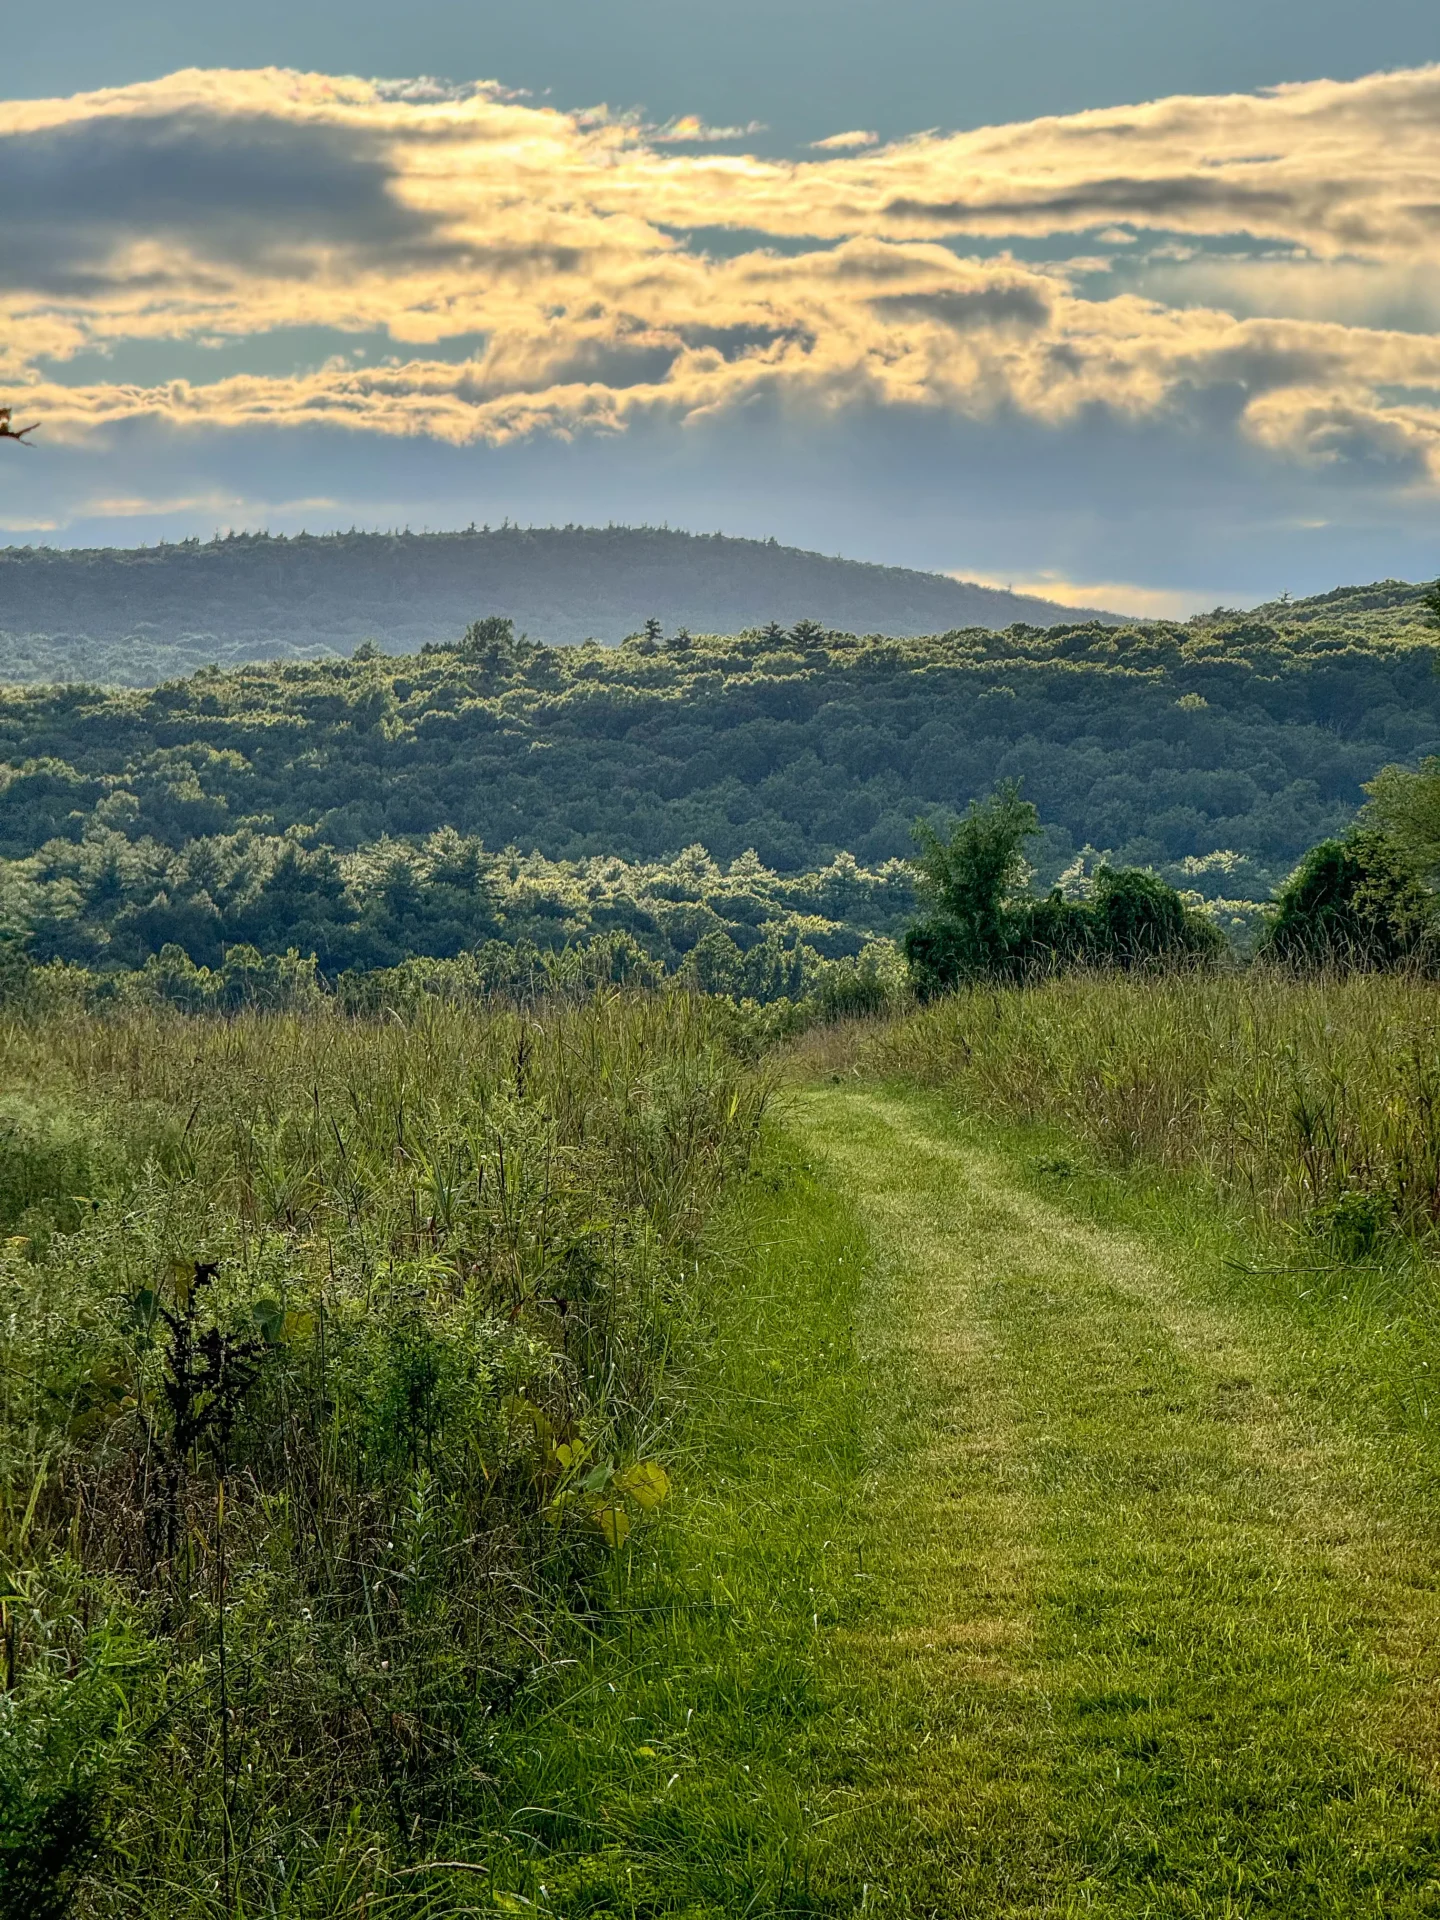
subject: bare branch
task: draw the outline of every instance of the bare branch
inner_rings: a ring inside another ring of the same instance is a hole
[[[34,423],[24,428],[16,429],[11,426],[12,408],[0,408],[0,438],[7,438],[28,446],[30,443],[27,436],[38,430],[39,423]]]

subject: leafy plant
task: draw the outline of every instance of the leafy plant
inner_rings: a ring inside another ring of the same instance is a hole
[[[1277,896],[1276,910],[1259,949],[1261,955],[1289,965],[1341,969],[1388,969],[1409,963],[1428,964],[1434,941],[1436,912],[1434,900],[1396,844],[1386,835],[1368,826],[1312,848]]]
[[[911,984],[923,1000],[971,980],[1040,978],[1077,965],[1102,965],[1128,969],[1214,961],[1227,949],[1223,934],[1155,874],[1100,865],[1093,875],[1087,900],[1067,900],[1056,889],[1040,901],[1019,892],[1026,874],[1022,850],[1026,839],[1039,832],[1038,815],[1007,785],[985,802],[975,803],[945,841],[922,822],[918,828],[917,890],[932,912],[907,930],[903,946]]]
[[[966,978],[1001,971],[1011,943],[1006,909],[1024,874],[1024,845],[1040,831],[1039,817],[1032,803],[1022,800],[1017,786],[1009,782],[986,801],[972,801],[964,817],[944,837],[923,820],[915,827],[917,892],[931,913],[905,932],[904,950],[911,977],[922,998]]]

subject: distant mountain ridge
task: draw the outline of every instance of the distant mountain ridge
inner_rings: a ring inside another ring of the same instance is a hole
[[[491,613],[507,616],[533,639],[562,644],[594,639],[613,645],[654,617],[665,629],[722,634],[809,618],[832,630],[908,638],[966,628],[1048,627],[1092,619],[1119,626],[1124,617],[918,571],[834,558],[768,541],[647,528],[505,528],[449,533],[246,535],[136,549],[0,548],[0,680],[95,679],[130,685],[150,684],[214,663],[351,654],[367,638],[393,654],[457,637],[471,620]]]

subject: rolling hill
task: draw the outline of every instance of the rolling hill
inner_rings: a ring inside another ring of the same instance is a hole
[[[138,549],[0,549],[0,678],[18,682],[91,680],[143,687],[210,664],[348,655],[367,638],[393,654],[455,638],[478,616],[507,615],[521,632],[548,643],[618,642],[653,617],[665,628],[724,633],[807,618],[838,630],[909,637],[964,627],[1050,626],[1093,616],[1040,599],[960,582],[946,576],[839,559],[763,541],[644,528],[506,528],[435,534],[246,535]]]
[[[140,965],[170,942],[210,965],[233,943],[317,954],[327,971],[456,953],[494,936],[555,946],[596,931],[629,932],[669,964],[714,930],[746,948],[780,925],[824,952],[852,950],[867,933],[894,933],[914,901],[906,856],[916,815],[943,816],[1005,779],[1021,779],[1047,828],[1033,851],[1041,883],[1078,884],[1102,852],[1206,896],[1224,925],[1269,892],[1310,845],[1347,825],[1379,766],[1440,752],[1440,681],[1417,587],[1391,582],[1194,622],[959,630],[922,639],[865,638],[816,628],[560,648],[517,644],[501,630],[414,654],[206,669],[150,691],[63,686],[0,689],[0,926],[30,935],[35,954],[104,967]]]

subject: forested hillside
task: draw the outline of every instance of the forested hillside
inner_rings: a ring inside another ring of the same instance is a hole
[[[830,953],[854,951],[866,933],[897,931],[913,903],[906,869],[914,819],[954,811],[1004,778],[1019,779],[1046,826],[1036,854],[1041,880],[1075,884],[1101,851],[1218,901],[1260,901],[1315,841],[1347,824],[1377,767],[1440,750],[1440,685],[1416,590],[1393,583],[1251,614],[1172,625],[961,631],[922,641],[862,639],[810,625],[712,638],[556,650],[514,643],[494,621],[460,644],[406,657],[210,670],[149,692],[70,687],[14,689],[0,697],[0,906],[11,929],[31,931],[36,955],[133,966],[170,941],[209,963],[231,942],[316,953],[327,970],[455,951],[497,935],[553,946],[598,931],[625,930],[671,962],[720,926],[745,950],[779,933]]]
[[[500,614],[545,643],[618,642],[653,618],[666,627],[731,633],[776,619],[787,625],[808,616],[836,629],[914,636],[961,626],[1071,621],[1076,613],[1040,599],[961,583],[945,576],[837,559],[764,541],[620,527],[528,529],[507,527],[446,534],[243,535],[134,550],[0,549],[0,680],[86,679],[131,686],[149,685],[208,664],[347,655],[368,638],[395,654],[455,635],[479,614]]]

